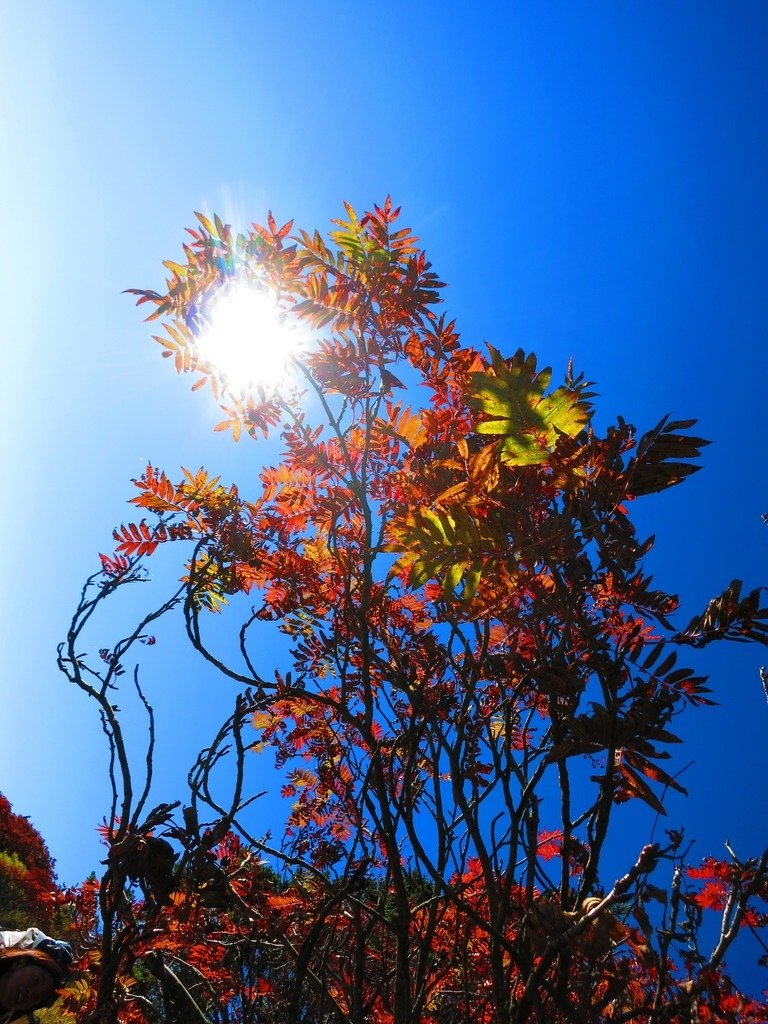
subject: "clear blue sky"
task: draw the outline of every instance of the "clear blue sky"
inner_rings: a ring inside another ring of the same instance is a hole
[[[324,229],[346,199],[361,208],[391,192],[449,286],[445,300],[468,342],[533,350],[559,374],[570,356],[598,385],[601,424],[620,414],[644,430],[666,413],[701,419],[701,433],[713,440],[702,472],[675,492],[645,502],[642,522],[659,537],[652,561],[659,585],[682,592],[681,625],[735,576],[752,586],[768,581],[765,395],[768,245],[768,5],[761,2],[644,2],[382,3],[38,3],[0,3],[0,133],[3,431],[0,790],[42,830],[66,883],[80,880],[102,855],[93,829],[107,808],[106,751],[93,708],[58,675],[54,659],[83,579],[110,545],[111,528],[129,515],[130,481],[150,460],[170,471],[202,465],[244,485],[257,477],[262,451],[210,432],[218,411],[164,363],[124,288],[162,283],[161,259],[176,257],[195,208],[243,223],[274,215]],[[768,652],[731,646],[704,658],[720,708],[688,716],[689,800],[671,799],[669,825],[684,823],[701,839],[697,851],[720,853],[726,836],[746,858],[768,840],[768,711],[757,674]],[[158,801],[177,795],[191,757],[233,696],[223,683],[213,687],[168,628],[153,652],[149,678],[159,717]]]

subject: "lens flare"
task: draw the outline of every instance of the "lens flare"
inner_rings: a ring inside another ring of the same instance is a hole
[[[298,321],[280,309],[273,293],[265,288],[243,284],[232,287],[214,302],[208,310],[208,326],[199,336],[197,342],[198,354],[225,379],[229,389],[234,392],[244,392],[255,386],[260,386],[268,390],[277,388],[289,378],[291,361],[305,344],[305,333]]]

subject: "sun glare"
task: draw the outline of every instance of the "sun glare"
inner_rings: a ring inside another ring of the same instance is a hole
[[[289,377],[291,359],[303,346],[305,335],[300,325],[280,310],[274,297],[268,290],[256,286],[240,285],[232,288],[215,301],[208,313],[208,326],[200,335],[197,343],[200,356],[225,377],[231,390],[243,392],[256,385],[273,390]]]

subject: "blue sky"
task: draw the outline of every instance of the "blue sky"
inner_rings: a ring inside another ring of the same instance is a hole
[[[65,882],[78,881],[101,856],[94,828],[107,808],[106,753],[93,708],[58,675],[54,659],[83,580],[110,545],[112,527],[129,516],[130,481],[151,461],[169,471],[202,465],[247,487],[265,457],[259,448],[211,432],[218,410],[174,375],[123,288],[162,284],[161,260],[176,257],[194,209],[214,210],[240,225],[274,215],[324,229],[346,199],[361,208],[392,193],[449,287],[444,299],[468,343],[533,350],[560,375],[569,357],[599,385],[599,424],[620,415],[646,430],[666,413],[700,419],[700,433],[716,442],[705,452],[705,469],[681,488],[645,502],[637,515],[658,541],[651,560],[659,585],[682,593],[681,625],[736,576],[754,587],[768,578],[765,396],[768,244],[768,6],[762,3],[613,2],[478,4],[423,2],[419,4],[133,3],[3,4],[0,40],[0,142],[2,323],[3,539],[0,790],[42,830]],[[670,802],[669,825],[687,823],[701,853],[720,853],[726,836],[745,857],[766,842],[767,708],[757,673],[768,652],[734,645],[703,657],[721,708],[692,715],[678,764],[696,760],[683,779],[693,795]],[[204,675],[169,626],[149,667],[160,732],[157,800],[174,797],[193,755],[234,698],[227,686]]]

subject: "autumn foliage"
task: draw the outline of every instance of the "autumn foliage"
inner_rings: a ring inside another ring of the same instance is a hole
[[[630,805],[647,805],[649,832],[677,778],[677,718],[712,703],[706,679],[687,666],[681,652],[723,639],[767,643],[768,615],[759,591],[744,594],[737,580],[688,624],[675,624],[677,598],[656,588],[643,564],[653,540],[636,536],[632,503],[683,482],[696,468],[705,441],[692,433],[693,421],[665,418],[642,434],[621,419],[601,433],[594,426],[591,383],[569,366],[559,384],[532,354],[464,346],[453,323],[435,312],[443,285],[390,201],[359,218],[349,206],[328,239],[268,220],[243,235],[199,214],[181,263],[169,263],[165,290],[135,292],[163,328],[157,340],[178,371],[211,388],[234,438],[278,436],[283,455],[248,493],[202,470],[170,473],[151,465],[136,483],[137,518],[115,530],[116,546],[87,585],[59,659],[64,672],[98,703],[112,750],[114,801],[104,830],[109,849],[86,967],[69,1005],[85,1020],[91,1011],[124,1021],[417,1023],[768,1021],[767,1006],[736,991],[724,959],[739,929],[764,927],[768,852],[688,866],[688,842],[680,831],[656,829],[661,838],[631,852],[612,875],[604,865],[608,839]],[[154,724],[134,663],[138,645],[153,644],[152,622],[179,607],[193,647],[239,688],[234,710],[192,769],[189,795],[146,812],[150,781],[137,787],[114,701],[114,686],[134,684]],[[283,388],[243,387],[200,353],[211,301],[243,286],[270,292],[286,318],[307,327],[312,341],[293,358],[294,377]],[[82,654],[84,630],[103,600],[143,577],[145,559],[169,543],[180,547],[180,586],[94,663]],[[260,835],[246,768],[253,757],[274,759],[287,807],[284,836]],[[269,622],[290,639],[290,663],[266,667],[251,632]],[[206,615],[248,607],[227,651],[205,640]],[[700,925],[708,913],[720,919],[713,939]],[[219,792],[225,764],[230,792]]]
[[[33,924],[44,930],[52,927],[62,895],[56,880],[53,861],[42,837],[26,817],[14,813],[7,798],[0,793],[0,928],[7,930],[24,929]]]

